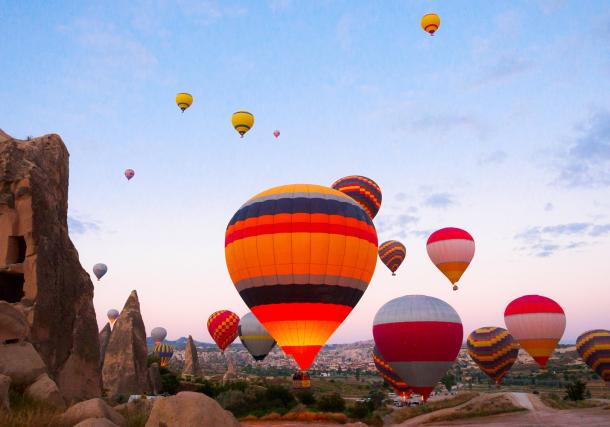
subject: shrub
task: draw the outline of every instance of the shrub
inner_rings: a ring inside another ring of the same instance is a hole
[[[345,408],[345,401],[338,393],[334,392],[329,394],[323,395],[318,399],[317,406],[319,410],[329,412],[342,412]]]
[[[303,404],[306,405],[313,405],[316,401],[314,394],[310,391],[306,390],[300,392],[296,394],[297,399]]]
[[[283,386],[279,385],[269,385],[265,392],[265,399],[270,403],[275,401],[280,403],[280,405],[289,408],[295,405],[296,403],[295,397],[289,389]]]
[[[578,380],[566,385],[566,395],[567,399],[574,401],[584,400],[587,389],[586,388],[586,384],[579,380]]]
[[[372,410],[372,406],[371,402],[357,402],[352,406],[347,408],[347,413],[349,417],[357,419],[363,419],[367,417],[371,414]]]
[[[178,378],[175,374],[168,370],[164,370],[166,372],[161,374],[161,383],[162,391],[169,394],[173,395],[177,393],[180,385]]]

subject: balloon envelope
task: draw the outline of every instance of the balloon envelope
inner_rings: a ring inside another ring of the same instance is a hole
[[[385,242],[380,245],[378,250],[379,256],[381,260],[392,273],[394,276],[396,271],[404,260],[406,255],[406,249],[404,245],[400,242],[395,240],[391,240]]]
[[[272,336],[267,331],[264,327],[250,311],[240,319],[238,327],[238,335],[242,343],[256,361],[260,361],[264,359],[271,350],[272,350],[276,343]]]
[[[598,375],[606,382],[610,384],[610,331],[598,329],[585,332],[579,336],[576,343],[577,351],[585,363]]]
[[[236,131],[243,137],[245,133],[247,133],[252,127],[254,123],[254,116],[250,113],[246,111],[238,111],[233,114],[232,119],[232,124]]]
[[[390,385],[396,394],[404,398],[408,398],[412,394],[412,390],[410,388],[398,375],[384,359],[375,345],[372,352],[372,355],[374,363],[381,376],[388,385]]]
[[[383,357],[400,377],[415,392],[421,394],[425,401],[437,383],[452,365],[459,352],[462,343],[463,331],[461,320],[456,311],[447,303],[437,298],[421,295],[408,295],[391,300],[383,305],[376,314],[373,323],[373,334],[375,343]]]
[[[155,342],[156,343],[158,343],[162,341],[166,338],[167,334],[167,332],[165,328],[161,327],[154,327],[151,332],[151,336]]]
[[[355,175],[342,178],[333,183],[331,187],[349,196],[359,203],[372,219],[376,216],[380,208],[382,200],[382,194],[379,186],[372,179],[362,176]]]
[[[110,309],[107,313],[107,317],[111,326],[113,326],[120,314],[118,310],[114,309]]]
[[[514,342],[513,338],[506,329],[495,327],[483,327],[475,330],[468,336],[467,345],[469,355],[482,371],[498,384],[510,369],[518,357],[518,345]]]
[[[126,169],[124,173],[125,177],[129,180],[131,180],[135,175],[135,171],[132,169]]]
[[[292,355],[302,370],[307,370],[321,348],[358,302],[366,289],[374,271],[377,257],[377,235],[371,219],[355,201],[339,191],[317,185],[295,184],[272,188],[253,197],[238,210],[230,221],[225,234],[225,254],[228,270],[237,290],[244,301],[287,355]]]
[[[93,272],[95,276],[96,276],[98,281],[107,273],[108,269],[106,265],[102,263],[98,263],[93,266]]]
[[[273,135],[277,138],[279,137],[280,133],[278,130],[275,130],[273,133]]]
[[[239,317],[234,313],[228,310],[220,310],[215,312],[208,318],[207,325],[208,330],[213,339],[222,352],[234,341],[238,333]]]
[[[440,18],[437,14],[433,13],[425,14],[421,19],[421,25],[422,29],[431,35],[433,35],[438,29],[440,25]]]
[[[427,243],[427,251],[431,260],[436,266],[449,280],[454,286],[454,290],[457,290],[455,283],[459,281],[462,275],[469,265],[475,253],[475,242],[471,235],[466,231],[458,228],[448,227],[436,231],[429,236]]]
[[[566,319],[563,309],[552,299],[538,295],[526,295],[512,301],[505,309],[504,318],[508,331],[519,344],[543,369],[563,334],[566,326]]]
[[[176,103],[178,106],[182,111],[183,112],[192,105],[193,99],[192,95],[188,93],[178,93],[176,96]]]
[[[159,363],[160,367],[166,367],[173,356],[174,350],[173,346],[166,343],[159,343],[155,345],[154,354],[161,359]]]

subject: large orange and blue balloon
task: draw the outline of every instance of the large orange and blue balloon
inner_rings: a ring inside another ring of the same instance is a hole
[[[219,310],[210,315],[207,322],[207,327],[210,334],[222,353],[234,341],[238,334],[238,327],[240,319],[236,314],[228,310]]]
[[[164,343],[159,343],[155,345],[154,354],[160,359],[159,366],[162,367],[166,367],[169,363],[172,357],[174,352],[174,348],[170,344]]]
[[[400,242],[395,240],[391,240],[385,242],[380,245],[378,250],[379,256],[381,260],[392,273],[395,277],[395,273],[404,260],[406,255],[406,249],[404,245]]]
[[[382,194],[379,186],[372,179],[362,176],[346,176],[348,177],[341,178],[332,184],[332,188],[346,194],[359,203],[372,219],[376,216],[380,208],[382,200]]]
[[[302,370],[308,369],[321,348],[358,302],[366,289],[373,274],[377,258],[377,236],[371,217],[350,197],[333,189],[317,185],[294,184],[272,188],[256,195],[246,202],[231,218],[225,234],[225,254],[228,270],[235,287],[246,304],[287,355],[291,355]]]
[[[467,343],[468,352],[470,356],[483,372],[489,376],[498,385],[517,359],[519,349],[513,338],[507,330],[499,327],[483,327],[475,330],[468,336]]]
[[[456,358],[462,345],[463,329],[459,315],[449,304],[437,298],[421,295],[408,295],[391,300],[383,305],[375,315],[373,325],[373,335],[376,346],[383,357],[404,382],[415,392],[422,395],[425,401],[440,379],[452,365]]]
[[[466,231],[462,229],[452,227],[448,227],[433,232],[429,237],[427,243],[427,251],[431,260],[436,266],[449,280],[454,285],[452,290],[458,290],[457,284],[464,272],[468,267],[475,253],[475,243],[473,237]]]
[[[410,387],[406,384],[383,358],[383,357],[379,352],[376,346],[372,350],[372,355],[375,366],[384,380],[396,393],[398,395],[406,399],[413,393]]]
[[[519,344],[543,369],[555,349],[565,330],[566,322],[566,316],[560,305],[550,298],[538,295],[526,295],[512,301],[505,309],[504,318],[508,331]]]
[[[605,382],[610,383],[610,331],[606,330],[599,329],[588,331],[582,334],[577,338],[576,345],[578,353],[586,364]]]

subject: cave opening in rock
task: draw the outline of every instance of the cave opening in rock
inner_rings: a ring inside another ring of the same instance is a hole
[[[19,302],[24,295],[23,289],[24,283],[24,278],[23,274],[15,273],[0,272],[0,299],[10,303],[14,303]]]
[[[25,240],[24,236],[9,236],[7,256],[6,264],[12,264],[23,263],[25,259],[27,249]]]

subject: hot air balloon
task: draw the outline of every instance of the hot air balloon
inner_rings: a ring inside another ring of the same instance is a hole
[[[454,285],[453,290],[459,289],[455,283],[459,281],[462,275],[469,265],[474,255],[475,249],[475,242],[471,235],[466,231],[458,228],[448,227],[436,231],[429,236],[427,243],[427,251],[430,258],[436,266],[449,280]]]
[[[238,334],[238,327],[240,319],[236,314],[228,310],[220,310],[215,312],[208,318],[207,325],[208,330],[213,339],[222,352],[234,341]]]
[[[353,199],[337,190],[317,185],[295,184],[272,188],[253,197],[238,210],[228,224],[225,237],[225,257],[230,276],[243,300],[287,355],[291,355],[302,370],[307,370],[323,345],[356,305],[366,289],[374,271],[377,257],[377,235],[371,219]]]
[[[519,349],[512,336],[505,329],[497,327],[483,327],[475,330],[468,336],[467,345],[469,355],[482,371],[498,384],[499,384],[517,359]]]
[[[388,385],[390,385],[395,392],[404,399],[408,399],[412,392],[411,388],[406,384],[383,358],[375,345],[372,354],[374,363],[381,376]]]
[[[538,295],[526,295],[512,301],[506,308],[504,315],[505,323],[509,332],[524,350],[544,369],[548,360],[565,331],[566,321],[563,309],[552,299]]]
[[[586,364],[598,375],[606,382],[610,384],[610,331],[598,329],[588,331],[582,334],[577,338],[576,345],[578,353]]]
[[[119,311],[115,309],[109,309],[107,313],[107,317],[109,321],[111,327],[115,326],[114,325],[114,324],[119,316]]]
[[[151,332],[151,336],[156,344],[160,343],[161,342],[166,338],[167,334],[167,332],[165,328],[161,327],[154,327]]]
[[[174,350],[173,346],[166,343],[159,343],[155,345],[154,354],[160,359],[159,366],[162,367],[166,367],[171,359],[173,355]]]
[[[280,132],[279,130],[275,130],[273,133],[274,137],[277,138],[280,136]]]
[[[248,132],[252,127],[254,123],[254,116],[250,113],[246,111],[238,111],[233,114],[232,119],[232,124],[235,129],[241,136],[243,138],[244,134]]]
[[[242,343],[256,361],[262,361],[273,348],[276,343],[272,336],[267,331],[264,327],[253,314],[249,312],[240,319],[238,327],[238,335]]]
[[[132,179],[135,175],[135,171],[132,169],[126,169],[124,173],[124,174],[128,181]]]
[[[106,265],[102,263],[98,263],[93,266],[93,272],[95,276],[96,276],[98,281],[107,273],[108,269]]]
[[[190,107],[193,102],[193,96],[188,93],[178,93],[176,96],[176,103],[183,113],[186,109]]]
[[[428,13],[421,18],[421,28],[432,36],[438,29],[440,25],[440,18],[437,14],[433,13]]]
[[[297,371],[293,376],[293,388],[296,389],[306,389],[311,387],[311,382],[309,374],[303,371]]]
[[[395,273],[404,260],[406,255],[406,249],[404,245],[400,242],[395,240],[391,240],[385,242],[380,245],[378,250],[379,256],[381,260],[392,273],[395,277]]]
[[[422,395],[425,402],[437,383],[451,366],[459,352],[462,343],[463,331],[461,320],[456,311],[447,303],[437,298],[421,295],[408,295],[391,300],[383,305],[376,314],[373,323],[373,336],[376,345],[383,357],[404,382],[415,392]]]
[[[364,210],[368,213],[372,220],[377,214],[380,208],[382,200],[382,194],[380,188],[372,179],[362,176],[348,176],[338,180],[332,184],[332,188],[341,192],[349,196],[359,203]]]

